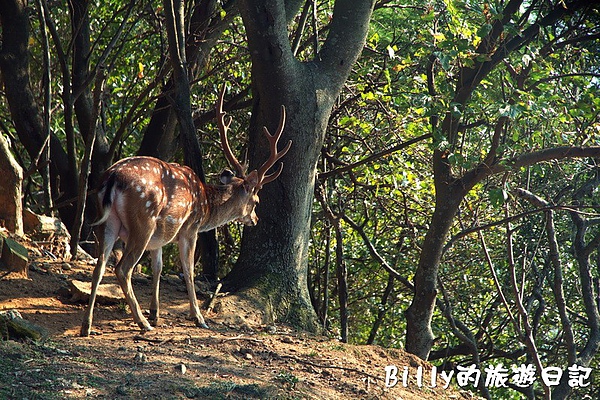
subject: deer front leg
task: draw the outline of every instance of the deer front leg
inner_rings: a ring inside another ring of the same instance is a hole
[[[86,337],[90,335],[93,316],[93,312],[98,288],[104,275],[106,268],[106,264],[116,240],[119,227],[107,223],[107,225],[97,228],[97,234],[100,239],[99,244],[100,253],[95,267],[93,273],[91,291],[88,305],[85,311],[80,333],[80,337]]]
[[[195,322],[196,326],[208,329],[208,326],[200,312],[196,295],[194,281],[194,256],[197,233],[196,231],[188,235],[180,234],[178,243],[183,272],[190,303],[190,318]]]
[[[150,308],[150,312],[149,321],[151,325],[155,327],[158,326],[159,320],[160,309],[159,292],[160,281],[163,264],[162,257],[162,248],[150,251],[150,255],[152,260],[153,288],[153,294],[151,299]]]
[[[86,337],[90,335],[93,316],[93,311],[95,304],[96,297],[98,288],[106,269],[106,258],[101,254],[98,259],[96,267],[94,268],[92,282],[91,291],[88,305],[85,312],[81,328],[80,335],[82,337]]]

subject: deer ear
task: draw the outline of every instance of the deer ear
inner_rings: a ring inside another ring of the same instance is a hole
[[[221,173],[219,178],[221,183],[226,185],[231,183],[233,179],[234,175],[234,174],[231,170],[227,169],[224,169]]]

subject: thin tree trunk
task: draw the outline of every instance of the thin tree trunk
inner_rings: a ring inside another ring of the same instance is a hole
[[[207,62],[209,54],[219,38],[237,14],[235,7],[236,0],[228,0],[221,6],[225,12],[225,18],[221,18],[218,13],[216,0],[196,0],[194,6],[194,10],[189,21],[190,35],[186,39],[185,51],[187,62],[188,75],[190,82],[197,78]],[[170,160],[178,145],[175,134],[175,127],[177,118],[173,111],[172,105],[169,99],[169,94],[174,87],[173,76],[171,76],[162,88],[162,94],[158,98],[153,110],[150,121],[146,129],[137,155],[144,155],[153,156],[165,160]]]
[[[348,343],[348,296],[347,273],[346,264],[343,257],[343,234],[341,228],[340,219],[336,218],[334,222],[335,235],[336,239],[336,272],[338,287],[338,295],[340,311],[340,338],[343,343]]]
[[[439,266],[444,245],[455,216],[464,193],[442,183],[438,183],[436,190],[436,203],[429,229],[425,237],[422,248],[427,250],[421,252],[419,262],[414,279],[415,293],[412,303],[405,312],[407,322],[406,341],[405,345],[408,352],[426,360],[432,347],[434,338],[431,326],[437,293],[438,292],[437,283]]]
[[[52,197],[52,193],[50,185],[50,175],[48,163],[50,156],[50,148],[48,145],[51,134],[50,124],[51,104],[51,73],[50,52],[46,21],[46,12],[42,0],[37,0],[36,4],[38,13],[38,18],[40,25],[40,29],[42,33],[43,54],[44,64],[43,62],[44,74],[43,80],[44,86],[44,105],[43,110],[44,132],[46,146],[44,146],[41,161],[44,165],[41,172],[43,182],[44,204],[48,215],[54,215],[54,207]]]
[[[389,273],[388,282],[385,289],[381,299],[380,308],[377,316],[374,322],[367,340],[367,344],[373,344],[375,340],[378,331],[380,327],[387,312],[387,305],[389,298],[394,286],[395,276]]]
[[[71,255],[74,260],[77,255],[77,249],[80,235],[83,224],[87,200],[87,195],[89,182],[88,180],[91,167],[92,153],[94,148],[96,135],[96,124],[101,106],[101,98],[104,86],[105,76],[103,70],[100,70],[97,77],[94,92],[94,109],[90,123],[94,125],[87,131],[90,136],[85,142],[86,143],[84,155],[81,161],[81,170],[79,178],[79,189],[76,215],[74,225],[71,232]]]
[[[184,152],[184,163],[193,169],[203,183],[206,180],[202,164],[202,153],[192,116],[190,94],[190,83],[188,74],[185,47],[184,7],[182,0],[164,0],[163,3],[166,11],[167,33],[169,44],[169,51],[173,72],[174,94],[171,100],[178,121]],[[202,251],[203,270],[208,277],[213,279],[217,277],[218,259],[218,247],[215,230],[200,233],[200,247]]]
[[[72,90],[74,109],[82,139],[86,144],[93,140],[95,142],[92,151],[92,161],[89,180],[92,187],[98,186],[102,174],[110,164],[111,160],[107,158],[109,151],[109,144],[102,126],[96,124],[94,113],[95,106],[92,91],[92,85],[97,71],[90,72],[91,54],[89,0],[74,0],[69,3],[71,12],[71,27],[73,38],[72,71],[71,75],[72,81]],[[90,232],[89,226],[85,226],[82,238],[86,238]],[[104,58],[114,43],[114,39],[105,49]],[[99,58],[96,68],[103,68],[103,60]],[[87,219],[93,219],[96,215],[89,215]]]
[[[320,314],[321,319],[323,328],[326,329],[327,327],[327,323],[329,303],[329,291],[330,269],[330,265],[331,253],[330,249],[331,237],[331,227],[332,226],[328,225],[326,235],[326,257],[324,263],[323,279],[322,302]]]
[[[600,349],[600,306],[598,302],[597,283],[593,277],[590,257],[594,251],[600,252],[600,232],[596,231],[586,244],[585,238],[589,227],[588,220],[583,216],[572,210],[570,214],[575,230],[573,241],[574,256],[577,261],[581,293],[584,305],[587,329],[586,341],[581,343],[581,348],[574,363],[583,367],[589,367]],[[581,204],[584,193],[589,193],[600,185],[600,171],[595,176],[579,188],[573,196],[573,204]],[[568,381],[568,374],[564,374],[559,384],[552,392],[552,399],[560,400],[568,398],[573,389]]]
[[[162,89],[163,95],[158,98],[137,155],[148,155],[167,160],[171,158],[178,145],[175,134],[177,121],[180,121],[180,111],[174,108],[174,102],[171,94],[171,90],[182,91],[181,77],[185,68],[188,96],[189,100],[189,82],[195,78],[205,63],[211,50],[236,13],[232,11],[235,1],[229,1],[222,6],[227,16],[223,19],[215,17],[217,4],[215,0],[200,0],[195,3],[194,10],[190,21],[191,39],[187,38],[183,31],[179,31],[181,43],[186,43],[185,50],[182,46],[178,51],[178,57],[184,56],[185,65],[177,68]],[[196,259],[201,255],[203,271],[203,276],[210,280],[215,280],[218,276],[218,246],[215,230],[199,233]],[[184,156],[187,164],[191,166],[203,182],[205,181],[201,160],[202,153],[193,128],[193,139],[189,137],[191,129],[189,126],[181,131],[183,138],[187,144],[183,146]],[[191,104],[190,115],[182,118],[191,118]],[[166,29],[171,30],[173,23]],[[174,96],[179,99],[180,94]]]

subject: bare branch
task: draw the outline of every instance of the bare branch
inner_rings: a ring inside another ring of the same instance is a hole
[[[485,161],[474,168],[466,172],[461,179],[456,180],[454,184],[462,186],[465,190],[469,190],[477,183],[489,176],[529,166],[543,162],[565,159],[576,158],[600,157],[600,146],[563,146],[559,147],[551,148],[530,152],[524,153],[511,159],[497,162],[489,166]]]
[[[522,336],[522,340],[525,344],[529,352],[529,355],[535,363],[536,367],[536,372],[541,379],[542,375],[543,366],[541,362],[540,355],[535,342],[534,332],[530,322],[529,314],[523,303],[522,286],[520,289],[516,276],[516,269],[514,260],[513,231],[508,221],[506,224],[506,232],[507,258],[514,300],[523,325],[524,333],[519,332],[520,324],[515,326],[517,333]],[[550,389],[547,385],[543,385],[544,397],[546,400],[550,400],[551,393]],[[505,203],[505,215],[508,215],[508,203]]]
[[[318,174],[318,180],[323,180],[336,175],[349,171],[353,170],[353,169],[377,160],[388,155],[417,143],[423,140],[431,138],[433,134],[426,134],[420,136],[398,144],[389,148],[373,154],[355,163],[350,164],[328,171]]]
[[[347,215],[343,215],[341,218],[353,228],[360,235],[368,249],[372,257],[393,276],[397,279],[413,292],[414,290],[414,285],[405,277],[395,270],[377,251],[364,230],[349,217]]]
[[[514,192],[522,198],[528,201],[536,207],[543,207],[547,208],[546,215],[546,230],[549,248],[549,258],[554,268],[554,275],[553,292],[561,320],[561,324],[565,334],[565,346],[567,351],[568,363],[572,364],[576,362],[576,347],[572,325],[568,315],[562,281],[563,283],[562,267],[559,252],[554,223],[554,210],[551,208],[552,204],[531,192],[525,189],[517,188]]]

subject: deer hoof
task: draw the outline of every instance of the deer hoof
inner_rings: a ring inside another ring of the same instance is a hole
[[[149,321],[150,325],[154,327],[157,327],[159,324],[159,319],[157,310],[150,310]]]
[[[206,329],[210,329],[208,325],[203,321],[197,320],[194,321],[196,326],[202,328]]]
[[[154,330],[154,329],[150,324],[146,323],[147,324],[140,323],[139,326],[142,332],[148,332]]]

